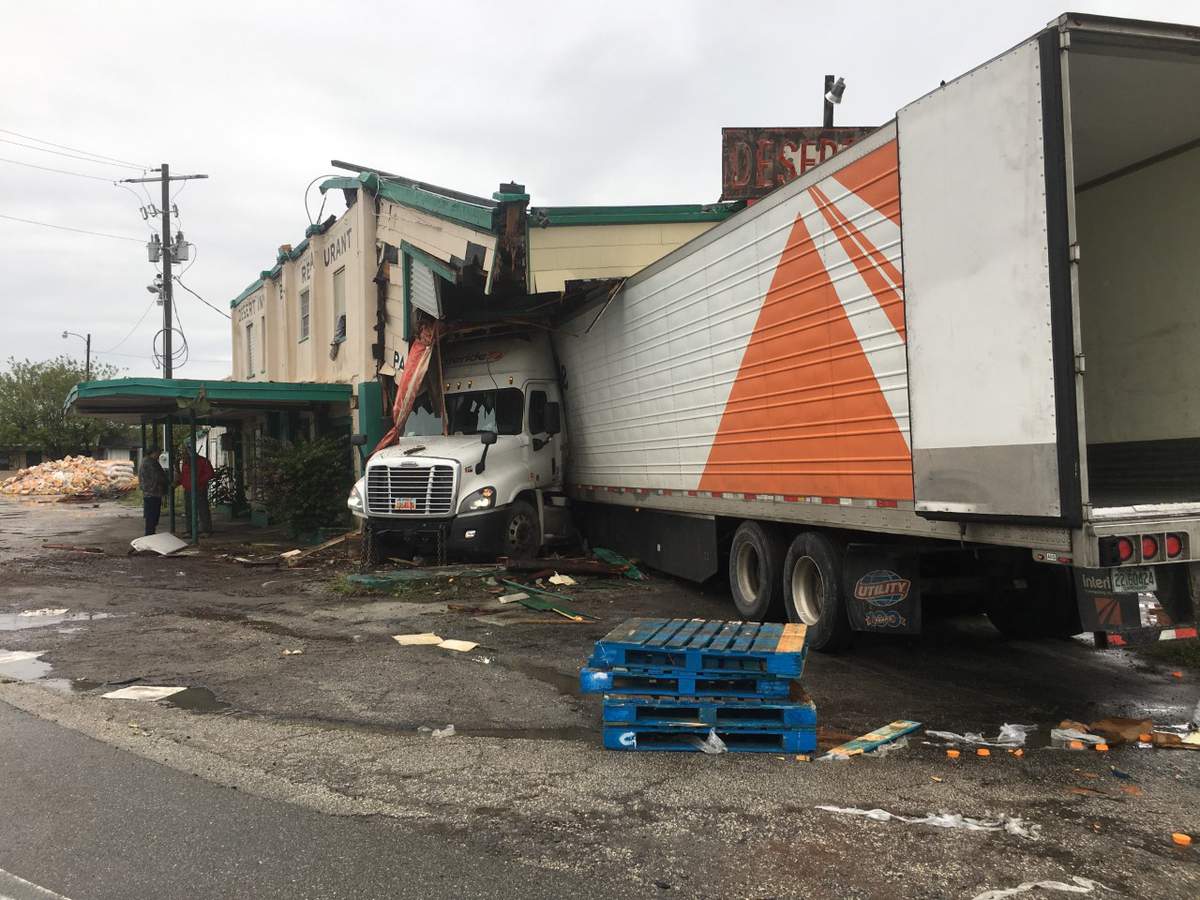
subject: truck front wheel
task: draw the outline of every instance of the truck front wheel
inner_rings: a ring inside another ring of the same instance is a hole
[[[803,532],[793,540],[784,560],[782,583],[786,611],[790,622],[803,622],[808,627],[808,645],[815,650],[832,652],[844,649],[851,643],[852,633],[841,590],[841,549],[832,539],[818,532]]]
[[[536,510],[527,502],[518,500],[511,504],[505,525],[503,538],[506,556],[516,559],[528,559],[536,557],[541,546],[541,530]]]
[[[382,537],[375,529],[370,522],[364,522],[360,536],[360,561],[364,567],[373,568],[379,566],[383,559]]]
[[[754,521],[743,521],[732,538],[729,561],[729,577],[732,596],[739,615],[745,621],[763,621],[778,609],[781,596],[781,578],[784,550],[784,540],[772,529]]]

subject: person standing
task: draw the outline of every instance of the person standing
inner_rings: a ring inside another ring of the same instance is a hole
[[[207,495],[208,486],[214,476],[214,471],[207,457],[197,455],[194,448],[189,447],[185,452],[177,483],[183,487],[187,528],[190,532],[191,516],[191,463],[196,462],[196,493],[198,528],[201,533],[209,536],[213,533],[211,513]]]
[[[146,535],[151,535],[155,533],[160,519],[162,500],[168,488],[168,478],[158,460],[159,450],[155,445],[146,449],[138,471],[139,485],[143,494],[143,511]]]

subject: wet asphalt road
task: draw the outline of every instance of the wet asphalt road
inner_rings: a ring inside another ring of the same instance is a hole
[[[265,800],[172,770],[0,704],[0,869],[75,900],[127,900],[134,897],[161,900],[243,897],[267,898],[503,897],[593,897],[594,882],[567,874],[531,870],[457,841],[415,831],[381,817],[331,817],[293,805]]]

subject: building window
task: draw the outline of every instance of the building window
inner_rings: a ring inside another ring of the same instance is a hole
[[[335,342],[345,340],[347,330],[346,321],[345,274],[344,266],[335,271],[333,275],[334,337]]]
[[[310,299],[310,290],[306,289],[300,292],[300,297],[299,304],[300,308],[299,339],[301,341],[308,339],[309,335]]]
[[[248,322],[245,327],[246,361],[246,365],[248,377],[253,377],[255,370],[254,333],[253,322]]]

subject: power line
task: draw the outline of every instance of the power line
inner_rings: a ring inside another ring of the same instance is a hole
[[[219,308],[209,302],[185,284],[184,284],[179,276],[175,276],[175,281],[185,290],[200,300],[203,304],[227,319],[231,319],[231,316]]]
[[[95,164],[126,168],[130,168],[141,171],[147,171],[144,167],[131,164],[110,162],[72,153],[68,153],[5,138],[0,138],[0,142],[55,155],[89,162]]]
[[[66,226],[32,220],[1,214],[0,219],[4,219],[19,222],[78,233],[136,242],[140,244],[146,243],[140,238],[98,232]]]
[[[6,129],[0,129],[0,133],[8,134],[64,150],[68,150],[88,155],[97,159],[130,166],[134,168],[145,169],[150,168],[143,164],[134,163],[130,161],[106,156],[77,148],[59,144]]]
[[[0,158],[0,162],[3,162],[54,173],[68,175],[111,183],[111,179],[100,176],[92,175],[36,165],[16,160],[5,158]]]
[[[109,350],[105,351],[100,351],[106,354],[110,354],[125,343],[141,325],[155,304],[156,300],[151,300],[149,305],[135,324],[123,338]]]

